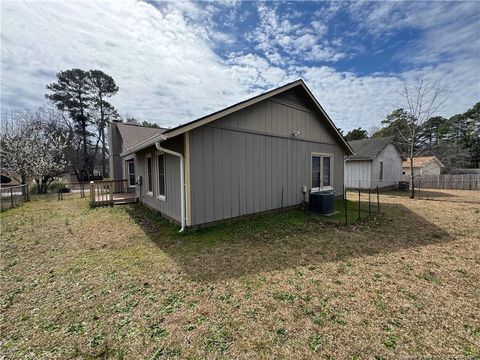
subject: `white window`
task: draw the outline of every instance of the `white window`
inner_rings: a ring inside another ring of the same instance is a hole
[[[319,191],[323,189],[332,189],[332,175],[333,155],[329,154],[312,154],[311,163],[311,173],[312,177],[311,182],[311,188],[312,192]]]
[[[126,162],[127,168],[127,172],[128,186],[131,187],[135,187],[135,167],[134,160],[129,160]]]
[[[153,177],[152,158],[150,154],[147,154],[146,157],[146,184],[146,192],[147,194],[152,196],[153,194]]]
[[[380,169],[379,180],[382,181],[383,179],[383,162],[380,162]]]
[[[158,178],[158,182],[157,197],[162,200],[165,200],[166,193],[165,172],[165,155],[162,153],[157,155],[157,160]]]

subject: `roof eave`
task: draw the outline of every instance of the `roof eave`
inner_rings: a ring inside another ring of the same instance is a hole
[[[140,143],[120,155],[123,157],[144,149],[154,144],[158,139],[160,135],[172,138],[206,124],[219,119],[269,98],[298,86],[302,87],[313,101],[316,107],[317,107],[327,120],[337,136],[340,143],[342,143],[346,151],[346,155],[352,155],[355,153],[353,149],[344,138],[320,104],[305,84],[302,79],[300,79],[293,82],[254,97],[233,105],[224,109],[179,126],[166,131],[162,134],[156,135]]]
[[[320,110],[330,124],[341,141],[344,145],[347,151],[346,150],[346,155],[352,155],[356,153],[353,149],[344,138],[342,134],[339,131],[337,127],[336,127],[331,119],[317,100],[303,81],[304,80],[298,80],[301,81],[302,86],[307,92],[313,100],[315,104]]]
[[[216,120],[238,111],[271,97],[295,87],[299,85],[303,85],[303,80],[300,79],[264,93],[245,100],[233,105],[197,119],[166,131],[164,134],[168,134],[171,138],[185,132],[192,130],[205,124]]]
[[[347,158],[346,160],[347,162],[354,161],[371,161],[374,159],[371,157],[357,157],[359,158],[355,157],[357,158]]]

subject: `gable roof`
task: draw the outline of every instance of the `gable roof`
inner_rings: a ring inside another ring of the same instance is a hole
[[[390,136],[391,137],[374,138],[359,140],[352,141],[348,142],[355,152],[355,154],[348,157],[346,161],[372,160],[376,158],[383,149],[392,142],[394,137]]]
[[[429,163],[433,161],[437,163],[442,169],[445,166],[434,156],[427,156],[425,157],[417,157],[413,158],[413,167],[416,168],[420,168],[425,166]],[[408,159],[404,161],[402,167],[405,168],[409,168],[410,166],[410,160]]]
[[[123,141],[124,146],[126,151],[132,148],[136,145],[152,137],[163,133],[166,129],[162,128],[150,127],[133,124],[128,124],[117,122],[117,127],[119,131]]]
[[[328,115],[324,110],[303,81],[300,79],[238,103],[218,111],[165,131],[162,135],[171,138],[184,133],[238,111],[279,94],[295,88],[302,90],[305,96],[316,112],[322,115],[327,121],[327,126],[332,132],[340,144],[344,147],[347,155],[353,154],[353,150],[346,141],[336,127]],[[157,141],[161,140],[160,134],[158,134],[138,144],[121,155],[127,155],[153,145]]]

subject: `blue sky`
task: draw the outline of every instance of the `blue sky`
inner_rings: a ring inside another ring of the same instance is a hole
[[[234,1],[212,2],[147,2],[123,0],[119,1],[32,2],[6,1],[1,2],[1,109],[34,108],[44,104],[45,85],[55,80],[55,72],[75,67],[100,69],[113,76],[121,90],[111,101],[122,114],[156,122],[164,126],[174,126],[302,77],[337,125],[345,130],[361,126],[369,130],[376,128],[387,113],[404,104],[400,92],[404,82],[415,83],[422,75],[430,82],[440,81],[452,93],[439,114],[447,116],[464,111],[480,100],[480,2],[246,2]]]

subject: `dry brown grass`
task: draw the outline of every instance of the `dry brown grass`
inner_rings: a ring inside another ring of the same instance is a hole
[[[480,336],[479,310],[480,306],[480,204],[411,200],[403,196],[382,195],[382,215],[349,227],[310,219],[295,211],[281,217],[270,215],[257,222],[251,220],[177,236],[171,226],[140,206],[90,209],[84,200],[35,201],[1,214],[2,285],[1,352],[7,359],[26,358],[192,358],[266,358],[397,358],[408,355],[435,356],[479,356]],[[469,192],[460,194],[470,199],[480,194]]]

